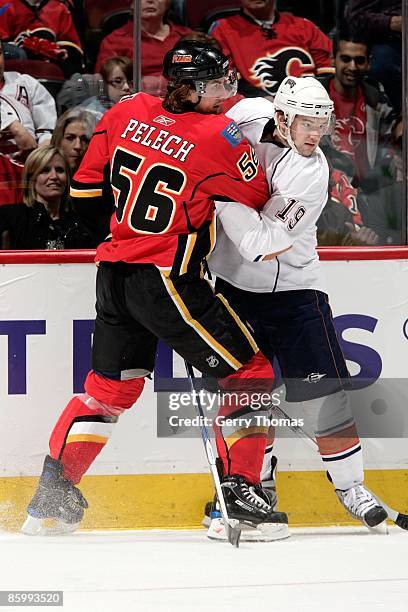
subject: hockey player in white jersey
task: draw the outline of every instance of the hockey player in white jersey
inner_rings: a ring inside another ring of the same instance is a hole
[[[342,352],[337,339],[316,249],[316,223],[325,205],[328,194],[329,171],[326,159],[318,145],[322,136],[329,132],[333,118],[333,104],[323,86],[314,77],[300,78],[288,77],[280,85],[273,104],[263,98],[242,100],[227,113],[237,124],[253,146],[270,183],[271,197],[261,213],[275,225],[277,251],[292,247],[276,258],[265,261],[264,254],[273,250],[270,244],[264,249],[265,226],[255,227],[252,241],[247,239],[244,217],[240,218],[237,206],[224,203],[217,203],[218,219],[216,247],[209,261],[211,271],[217,276],[216,288],[224,295],[243,320],[252,324],[259,347],[270,359],[277,358],[286,388],[286,401],[300,404],[318,445],[323,464],[334,486],[339,500],[350,514],[372,528],[386,519],[387,513],[365,488],[361,446],[345,390],[350,386],[350,379]],[[222,538],[221,519],[213,518],[208,533],[209,537]],[[271,479],[271,453],[265,456],[263,480]]]

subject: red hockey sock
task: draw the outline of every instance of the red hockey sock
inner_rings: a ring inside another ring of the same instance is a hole
[[[50,437],[50,453],[52,458],[61,460],[64,467],[64,476],[75,484],[79,482],[110,437],[115,423],[118,419],[118,415],[106,415],[102,405],[91,397],[85,394],[71,399],[59,418]]]
[[[227,392],[217,418],[217,423],[215,428],[217,448],[219,456],[222,461],[224,474],[240,474],[250,483],[255,484],[259,483],[268,433],[268,426],[263,426],[255,417],[267,416],[267,412],[261,409],[253,410],[251,405],[255,405],[255,397],[258,403],[260,394],[265,396],[272,390],[273,376],[273,371],[269,361],[259,352],[242,368],[232,375],[220,381],[221,385]]]
[[[139,378],[122,381],[107,379],[91,371],[88,375],[85,384],[86,393],[72,398],[60,416],[51,435],[49,444],[51,457],[62,462],[64,469],[63,475],[74,483],[78,483],[107,442],[120,415],[124,410],[132,406],[142,392],[144,385],[144,378]]]

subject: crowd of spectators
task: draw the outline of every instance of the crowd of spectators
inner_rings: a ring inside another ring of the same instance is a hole
[[[321,143],[331,169],[328,202],[318,223],[318,237],[320,245],[352,245],[399,244],[401,240],[402,198],[402,104],[401,43],[402,29],[401,0],[350,0],[333,4],[333,28],[323,32],[323,26],[293,12],[280,11],[280,0],[238,0],[234,3],[220,2],[220,12],[208,27],[192,29],[185,19],[187,0],[141,0],[141,89],[161,97],[167,84],[162,76],[162,59],[179,39],[201,41],[219,48],[227,55],[239,73],[239,92],[235,98],[224,103],[223,112],[242,97],[268,96],[271,100],[285,75],[318,77],[334,100],[336,120],[333,132]],[[70,182],[84,155],[97,123],[104,113],[124,96],[133,92],[133,47],[134,26],[131,3],[124,23],[99,38],[99,52],[88,53],[86,14],[82,15],[73,0],[0,0],[0,248],[92,248],[98,239],[71,209],[68,195]],[[44,78],[42,83],[33,76],[39,63],[61,71],[62,76],[57,96]]]

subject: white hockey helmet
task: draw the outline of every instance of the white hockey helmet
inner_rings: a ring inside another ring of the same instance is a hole
[[[280,85],[274,99],[274,105],[276,110],[280,110],[289,116],[293,117],[297,114],[321,118],[327,117],[329,119],[334,109],[334,105],[326,90],[320,82],[313,77],[286,77]]]
[[[308,116],[322,119],[327,117],[327,127],[324,133],[327,134],[331,133],[334,121],[334,103],[330,98],[328,93],[321,83],[313,77],[287,77],[282,82],[279,87],[273,102],[276,111],[283,111],[285,118],[287,127],[290,127],[296,115]],[[289,133],[285,137],[292,148],[296,148]]]

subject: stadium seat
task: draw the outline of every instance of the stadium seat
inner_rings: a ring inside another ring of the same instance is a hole
[[[99,48],[102,38],[128,21],[130,13],[131,0],[117,0],[113,4],[111,0],[84,0],[84,13],[86,18],[85,49],[86,71],[93,72],[94,66]]]
[[[5,62],[5,71],[14,71],[31,75],[43,84],[55,99],[65,80],[64,74],[61,68],[54,63],[42,60],[36,60],[32,59],[22,60],[14,59],[16,60],[7,59]]]
[[[193,29],[199,28],[207,31],[212,22],[218,18],[228,16],[238,12],[240,5],[240,0],[206,0],[206,2],[199,2],[196,0],[185,0],[184,9],[186,24]]]
[[[92,30],[101,30],[110,19],[114,19],[115,15],[127,14],[125,15],[128,16],[130,12],[130,0],[116,0],[113,4],[111,0],[84,0],[84,11],[87,21],[88,28]],[[120,27],[115,25],[114,27]]]

